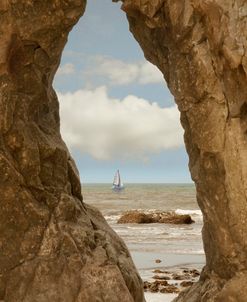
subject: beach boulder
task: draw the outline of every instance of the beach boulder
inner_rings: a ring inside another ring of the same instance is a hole
[[[137,224],[146,223],[160,223],[179,224],[189,224],[194,223],[194,222],[189,214],[183,215],[177,214],[174,212],[160,212],[146,213],[135,210],[133,211],[129,211],[124,213],[120,218],[117,223],[121,224],[128,223],[139,223]]]
[[[139,223],[137,224],[146,223],[152,223],[154,222],[152,217],[151,215],[136,211],[131,211],[124,213],[120,218],[117,223],[121,224],[128,223]]]
[[[161,217],[158,222],[161,223],[181,224],[191,224],[195,222],[191,217],[191,216],[187,214],[183,215],[177,214],[173,212],[168,212],[170,213],[162,213]]]

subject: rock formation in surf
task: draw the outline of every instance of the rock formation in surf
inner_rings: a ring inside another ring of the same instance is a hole
[[[246,301],[247,291],[247,229],[246,225],[247,217],[247,43],[246,35],[247,29],[247,3],[243,0],[210,0],[205,1],[197,0],[124,0],[122,8],[127,14],[131,31],[143,50],[146,58],[162,71],[181,113],[181,121],[185,131],[185,141],[190,160],[189,165],[192,177],[195,182],[197,190],[197,199],[204,216],[203,239],[206,256],[206,265],[201,276],[200,281],[179,296],[175,301],[180,302],[208,302],[212,301],[225,302],[231,301],[242,302]]]
[[[146,212],[136,210],[132,210],[130,211],[124,212],[118,220],[117,222],[118,224],[133,223],[141,224],[150,223],[155,223],[176,224],[191,224],[195,222],[196,221],[193,221],[190,215],[186,214],[184,215],[178,214],[172,211],[160,212],[156,211],[150,212],[151,211],[144,213]]]
[[[1,173],[0,186],[0,300],[7,302],[104,302],[144,302],[142,283],[125,245],[111,229],[97,210],[87,206],[82,201],[80,180],[74,163],[59,133],[59,110],[57,97],[52,87],[52,81],[60,61],[61,53],[67,40],[68,34],[85,9],[85,0],[52,1],[48,0],[0,0],[0,145],[0,169]]]

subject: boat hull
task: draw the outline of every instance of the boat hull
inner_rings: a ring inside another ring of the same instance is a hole
[[[119,192],[124,190],[124,186],[113,186],[112,189],[114,192]]]

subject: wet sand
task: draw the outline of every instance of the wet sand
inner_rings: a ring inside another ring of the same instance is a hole
[[[173,300],[177,295],[178,294],[168,294],[156,293],[152,293],[146,292],[145,294],[146,302],[169,302]]]
[[[148,270],[170,268],[183,266],[190,265],[191,267],[192,263],[195,267],[195,268],[199,267],[200,268],[204,265],[205,261],[205,255],[201,254],[195,255],[197,254],[173,254],[159,253],[141,252],[133,250],[132,249],[130,245],[128,245],[128,247],[131,253],[132,258],[135,264],[139,271]],[[159,263],[155,263],[156,258],[161,260],[161,262]]]
[[[201,272],[203,266],[205,262],[205,255],[177,254],[170,254],[158,253],[142,252],[132,251],[130,250],[133,260],[144,282],[147,281],[147,283],[155,285],[155,283],[161,281],[163,277],[167,279],[168,286],[158,288],[166,289],[170,285],[174,287],[180,291],[186,288],[180,285],[184,281],[195,282],[199,279],[199,275],[189,274],[184,273],[186,272],[190,272],[195,270]],[[169,293],[151,292],[149,287],[145,292],[146,302],[169,302],[173,300],[179,293]],[[156,277],[162,278],[160,280]]]

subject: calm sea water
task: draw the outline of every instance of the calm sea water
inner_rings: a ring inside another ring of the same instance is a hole
[[[170,268],[172,269],[187,265],[199,268],[203,266],[204,262],[204,255],[201,237],[202,219],[202,214],[196,202],[195,186],[191,184],[127,184],[125,190],[119,193],[111,191],[111,184],[88,184],[83,186],[83,194],[85,202],[98,208],[112,227],[126,243],[130,251],[141,276],[145,280],[149,280],[152,276],[152,270],[156,268]],[[155,224],[117,224],[117,221],[124,212],[130,210],[138,210],[146,212],[159,211],[175,211],[182,214],[190,214],[196,223],[189,225]],[[163,260],[160,264],[155,263],[155,259]],[[146,301],[155,301],[150,298]]]
[[[112,192],[111,188],[111,184],[84,184],[83,189],[84,201],[93,204],[106,213],[113,214],[120,211],[134,209],[149,209],[172,210],[179,208],[187,210],[192,209],[199,209],[196,202],[195,192],[195,188],[193,184],[126,184],[125,190],[120,192],[121,193]]]

